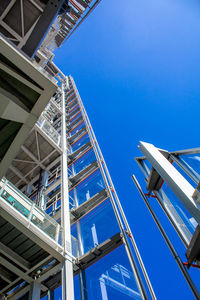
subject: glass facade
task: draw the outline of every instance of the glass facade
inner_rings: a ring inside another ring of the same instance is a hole
[[[101,299],[105,300],[112,299],[142,299],[141,288],[136,280],[124,245],[122,239],[124,222],[118,207],[113,196],[115,191],[110,188],[109,175],[99,149],[88,119],[72,78],[69,76],[69,90],[65,92],[66,110],[66,135],[68,147],[68,171],[69,193],[69,207],[71,210],[71,246],[73,256],[80,261],[84,258],[87,263],[75,273],[74,282],[75,299]],[[61,220],[61,194],[62,184],[61,179],[65,174],[61,176],[62,171],[58,165],[51,172],[46,190],[47,203],[46,204],[46,212],[58,222]],[[96,249],[100,249],[97,257],[90,258],[90,252]],[[61,287],[55,292],[61,295]],[[118,237],[118,243],[111,242]]]
[[[105,300],[109,299],[114,300],[118,299],[122,300],[129,299],[142,299],[141,295],[139,291],[125,251],[124,246],[120,246],[111,253],[109,254],[94,265],[93,265],[86,270],[86,285],[88,297],[89,300],[95,299],[100,300]]]
[[[82,0],[60,1],[28,1],[28,6],[21,1],[5,1],[2,5],[2,13],[1,44],[6,56],[2,55],[6,68],[2,73],[5,81],[4,88],[8,96],[5,101],[17,98],[20,113],[16,115],[17,122],[13,121],[13,105],[8,109],[11,114],[6,121],[2,121],[2,132],[8,133],[8,139],[2,140],[2,149],[7,153],[7,143],[13,145],[7,159],[11,163],[9,156],[13,152],[16,156],[8,170],[7,161],[1,160],[5,174],[7,168],[6,179],[1,180],[0,198],[2,211],[0,218],[1,238],[0,299],[21,299],[60,299],[67,300],[122,299],[147,299],[147,293],[153,294],[144,288],[151,287],[138,251],[97,141],[72,77],[66,77],[53,62],[54,50],[61,45],[65,38],[73,32],[97,5],[99,1]],[[16,149],[12,142],[17,134]],[[23,130],[17,135],[19,125]],[[31,17],[24,9],[31,12]],[[131,248],[136,249],[133,255]],[[25,88],[19,90],[20,85]],[[25,135],[23,139],[22,131]]]
[[[18,272],[19,279],[12,284],[8,282],[4,283],[3,291],[7,291],[7,285],[9,295],[14,294],[16,300],[28,296],[29,287],[33,293],[33,300],[38,299],[40,294],[42,299],[82,300],[147,299],[150,294],[154,300],[155,296],[129,226],[114,187],[105,162],[88,117],[73,80],[71,76],[64,78],[62,86],[54,95],[42,115],[40,121],[30,136],[26,141],[24,148],[16,160],[19,168],[27,180],[17,183],[20,190],[6,179],[0,182],[1,187],[0,196],[1,203],[16,216],[15,222],[25,222],[16,229],[8,226],[16,235],[15,243],[22,241],[19,248],[19,254],[23,253],[22,263],[19,259],[20,267],[26,274],[21,277],[22,271]],[[38,163],[29,161],[36,155],[41,158]],[[23,227],[25,234],[18,239],[21,233],[17,231]],[[8,173],[8,177],[15,180],[16,176]],[[24,260],[27,256],[29,260],[24,267]],[[0,225],[5,226],[4,221],[0,220]],[[30,283],[36,285],[35,290],[29,284]],[[35,237],[35,232],[40,235]],[[30,240],[34,235],[34,241]]]

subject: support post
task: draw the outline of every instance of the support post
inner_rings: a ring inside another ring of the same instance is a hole
[[[35,280],[35,281],[31,283],[30,287],[29,296],[29,300],[40,300],[40,293],[41,287],[41,283],[40,283]]]
[[[69,198],[68,184],[67,163],[67,152],[66,129],[66,119],[65,96],[65,81],[62,85],[62,152],[62,163],[61,167],[62,173],[61,171],[62,176],[61,197],[61,224],[63,228],[63,241],[64,251],[67,251],[71,253],[71,232],[70,221]],[[62,265],[62,300],[74,300],[74,295],[73,272],[73,265],[72,258],[67,255]]]
[[[80,270],[79,273],[80,288],[81,296],[81,300],[88,300],[87,287],[86,283],[86,279],[85,270]]]
[[[80,268],[79,274],[80,292],[81,296],[81,300],[88,300],[87,289],[86,283],[85,270],[81,270]],[[83,255],[84,253],[83,243],[81,229],[80,222],[79,220],[76,222],[77,226],[77,232],[78,240],[79,256]],[[78,201],[76,188],[74,188],[74,198],[76,207],[78,207]],[[75,173],[74,165],[72,165],[72,173],[74,177]]]

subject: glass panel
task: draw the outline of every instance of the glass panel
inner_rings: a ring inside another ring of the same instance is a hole
[[[71,99],[67,106],[68,109],[69,107],[69,110],[73,109],[73,108],[77,103],[77,99],[76,101],[74,96],[72,100]]]
[[[23,215],[26,217],[28,217],[30,209],[29,210],[26,208],[13,197],[4,190],[1,196],[4,199],[10,204],[18,211]]]
[[[75,110],[79,109],[78,104],[79,103],[73,103],[72,108],[71,106],[69,112],[68,110],[68,115],[72,115],[72,114]]]
[[[62,286],[59,286],[58,288],[54,290],[54,299],[58,300],[62,300]]]
[[[197,184],[196,182],[195,184],[195,181],[191,179],[192,178],[188,176],[182,168],[178,165],[177,164],[176,162],[173,162],[173,165],[182,176],[195,188],[196,188]]]
[[[61,146],[61,139],[60,135],[56,129],[55,131],[55,129],[45,118],[41,117],[37,123],[38,127],[39,127],[55,142],[60,148]]]
[[[77,112],[74,114],[75,115],[70,118],[70,123],[72,123],[80,117],[82,116],[81,112],[79,112],[81,111]]]
[[[140,169],[141,167],[143,174],[144,172],[145,178],[147,178],[148,180],[150,172],[150,171],[152,167],[148,160],[144,159],[143,160],[139,160],[138,163],[140,163]]]
[[[86,269],[86,284],[88,296],[88,300],[114,300],[118,299],[122,300],[135,299],[142,299],[137,286],[124,246],[122,245],[104,257],[99,261],[93,265]]]
[[[199,182],[200,178],[200,154],[199,153],[197,154],[184,155],[178,157],[181,161],[197,179]]]
[[[73,165],[75,174],[76,174],[89,165],[93,162],[96,161],[96,157],[94,152],[92,149],[89,151],[83,156],[76,161]]]
[[[79,275],[76,275],[74,278],[74,290],[75,300],[81,300],[80,289],[80,284]]]
[[[77,257],[79,253],[78,250],[78,241],[72,234],[71,239],[71,245],[72,255],[75,257]]]
[[[60,225],[52,218],[51,218],[42,210],[38,207],[28,198],[22,193],[13,185],[7,181],[8,180],[3,179],[0,184],[5,183],[5,185],[1,194],[1,198],[7,201],[10,205],[24,216],[27,218],[28,217],[30,221],[44,232],[50,237],[54,239],[55,241],[59,242],[60,237],[62,234],[62,229]]]
[[[48,199],[47,203],[47,207],[45,211],[49,216],[51,216],[53,215],[61,209],[61,194],[60,192],[58,193],[52,198]],[[74,202],[74,198],[73,196],[74,194],[72,190],[69,194],[69,206],[71,210],[75,205]]]
[[[101,174],[99,170],[96,171],[88,177],[85,180],[75,187],[76,191],[77,198],[78,204],[79,205],[86,201],[98,193],[103,189],[105,188],[105,185]]]
[[[46,216],[46,218],[44,215],[39,209],[35,208],[35,210],[34,210],[31,218],[31,222],[43,231],[48,235],[54,239],[56,238],[57,227],[55,223],[54,225],[51,220]]]
[[[81,238],[84,252],[85,253],[89,251],[97,245],[102,243],[107,239],[119,232],[119,227],[111,204],[109,198],[92,210],[86,215],[80,219],[80,225]],[[72,233],[75,234],[76,227],[79,226],[79,223],[74,223]]]
[[[87,133],[85,133],[85,135],[81,138],[74,144],[73,144],[71,148],[72,150],[72,152],[74,152],[79,148],[85,144],[90,141],[90,139]]]
[[[84,120],[80,121],[80,124],[75,128],[71,131],[69,132],[70,134],[70,136],[72,136],[78,131],[84,127],[85,127],[85,123],[82,121]]]
[[[197,224],[196,220],[193,218],[185,208],[183,205],[173,192],[165,182],[163,183],[162,189],[174,207],[178,214],[181,218],[190,232],[193,234]]]

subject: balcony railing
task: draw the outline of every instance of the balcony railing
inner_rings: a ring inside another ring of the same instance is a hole
[[[61,148],[61,136],[56,129],[52,126],[50,122],[48,122],[42,115],[36,124],[56,145],[60,148]]]
[[[52,218],[38,207],[34,203],[12,184],[5,178],[3,178],[0,183],[0,201],[6,202],[8,204],[19,213],[25,217],[29,222],[33,224],[47,235],[57,243],[62,245],[62,238],[63,230],[60,224],[58,223]]]

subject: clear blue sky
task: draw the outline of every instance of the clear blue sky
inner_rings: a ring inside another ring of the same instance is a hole
[[[195,147],[199,146],[199,124],[200,64],[200,0],[142,0],[138,1],[130,0],[123,1],[109,0],[103,0],[96,9],[61,48],[56,51],[56,57],[55,61],[65,74],[71,74],[74,78],[87,111],[128,219],[157,295],[158,299],[194,299],[152,219],[136,190],[131,180],[131,174],[135,173],[142,182],[141,173],[134,161],[134,157],[141,155],[137,147],[139,140],[150,142],[159,147],[171,150],[176,150]],[[177,239],[173,230],[169,230],[172,240]],[[177,246],[181,253],[185,251],[180,242]],[[166,227],[170,227],[163,216]],[[196,270],[195,278],[199,275]]]

